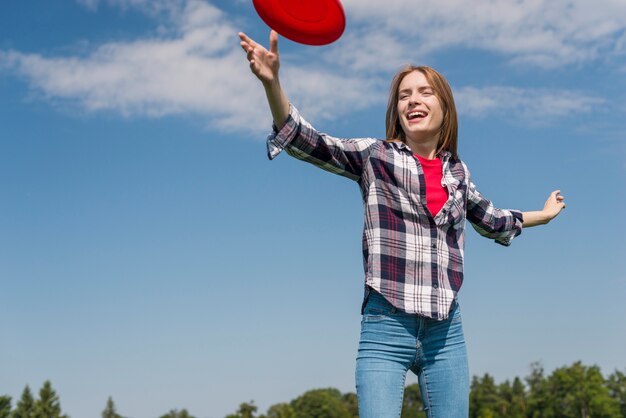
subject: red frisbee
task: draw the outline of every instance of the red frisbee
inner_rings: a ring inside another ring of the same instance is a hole
[[[345,28],[345,16],[343,8],[339,0],[253,0],[254,7],[261,18],[267,25],[283,36],[295,42],[311,45],[324,45],[336,41],[342,34]]]

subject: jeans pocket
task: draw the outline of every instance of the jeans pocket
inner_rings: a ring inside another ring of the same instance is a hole
[[[390,313],[388,310],[383,309],[376,307],[368,307],[364,310],[363,317],[363,322],[378,322],[383,320],[389,317]]]

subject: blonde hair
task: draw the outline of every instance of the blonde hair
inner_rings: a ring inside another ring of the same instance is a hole
[[[395,74],[391,84],[389,98],[386,115],[386,133],[387,141],[400,141],[406,143],[405,133],[400,123],[400,116],[397,109],[399,97],[399,87],[405,76],[415,71],[419,71],[425,76],[435,95],[440,102],[443,113],[443,119],[440,131],[440,135],[436,153],[438,154],[443,151],[447,151],[451,153],[454,158],[458,158],[457,152],[458,134],[458,118],[453,96],[450,86],[444,77],[438,72],[431,67],[421,66],[407,65]]]

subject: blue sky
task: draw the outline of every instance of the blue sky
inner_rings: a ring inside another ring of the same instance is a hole
[[[0,14],[0,325],[0,393],[18,398],[26,383],[35,391],[49,378],[61,396],[63,409],[74,418],[98,417],[111,395],[124,417],[147,418],[185,407],[197,417],[221,418],[252,398],[262,410],[318,387],[335,387],[345,392],[354,390],[354,360],[358,339],[363,277],[360,247],[363,212],[357,185],[285,156],[269,163],[263,141],[272,123],[261,86],[250,72],[236,35],[240,29],[265,44],[269,32],[248,1],[146,0],[5,1]],[[624,369],[626,275],[623,268],[626,155],[626,2],[606,0],[463,1],[345,0],[347,28],[339,42],[323,47],[302,46],[280,38],[282,82],[290,99],[315,126],[338,137],[383,136],[388,82],[403,63],[429,64],[441,71],[452,84],[460,114],[460,152],[481,191],[501,207],[538,211],[552,189],[561,189],[569,206],[553,223],[525,231],[506,249],[469,231],[466,247],[466,279],[460,297],[472,374],[492,373],[498,381],[528,374],[530,362],[541,361],[548,371],[577,360],[600,366],[605,374]]]

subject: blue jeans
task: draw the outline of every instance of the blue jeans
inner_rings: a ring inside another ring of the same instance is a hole
[[[356,385],[360,418],[399,418],[401,414],[406,373],[409,369],[417,375],[425,411],[428,418],[467,418],[469,411],[469,375],[465,342],[462,328],[460,311],[456,300],[448,320],[440,321],[398,311],[377,292],[371,291],[365,307],[362,322],[356,369]]]

